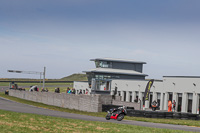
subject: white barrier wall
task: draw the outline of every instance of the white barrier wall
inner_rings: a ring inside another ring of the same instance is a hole
[[[97,112],[101,112],[102,110],[102,104],[111,104],[112,98],[111,96],[107,95],[108,96],[98,95],[78,95],[62,93],[43,92],[33,92],[25,91],[13,90],[9,90],[9,95],[12,96],[28,100],[42,103],[66,108],[80,110],[80,111]]]

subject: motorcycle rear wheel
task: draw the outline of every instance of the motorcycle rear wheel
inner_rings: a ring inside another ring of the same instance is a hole
[[[118,121],[120,121],[124,118],[124,114],[119,114],[119,116],[117,118]]]

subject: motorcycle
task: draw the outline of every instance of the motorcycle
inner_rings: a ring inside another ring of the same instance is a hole
[[[106,115],[106,120],[114,119],[119,121],[123,120],[124,117],[127,113],[126,107],[124,105],[123,107],[119,107],[118,109],[113,108],[115,109],[109,109],[111,110],[107,112],[109,113]]]
[[[155,101],[153,101],[151,105],[153,111],[157,111],[156,110],[158,107],[158,103]]]

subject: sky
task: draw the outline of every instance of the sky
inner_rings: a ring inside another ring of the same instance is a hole
[[[40,75],[28,74],[8,73],[7,70],[15,70],[43,72],[44,67],[46,67],[46,78],[51,79],[58,79],[66,76],[95,68],[95,64],[90,59],[107,57],[112,58],[129,59],[139,61],[143,61],[147,63],[143,67],[143,73],[150,75],[145,78],[162,79],[162,76],[200,76],[200,62],[198,61],[200,46],[200,13],[200,0],[169,0],[165,1],[157,0],[82,0],[0,0],[0,7],[0,78],[40,78]]]

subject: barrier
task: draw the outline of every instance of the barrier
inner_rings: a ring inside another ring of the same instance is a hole
[[[91,95],[87,95],[81,94],[83,95],[78,95],[63,93],[44,92],[33,92],[25,91],[13,90],[9,90],[9,95],[12,96],[36,102],[44,103],[45,104],[52,105],[65,108],[74,109],[82,111],[93,112],[101,112],[102,110],[102,104],[110,104],[112,99],[111,96],[106,96],[95,94]]]
[[[152,118],[158,118],[173,119],[183,119],[196,120],[200,120],[200,118],[199,114],[185,113],[173,112],[169,112],[153,111],[147,111],[139,110],[127,109],[127,116],[141,117]]]

